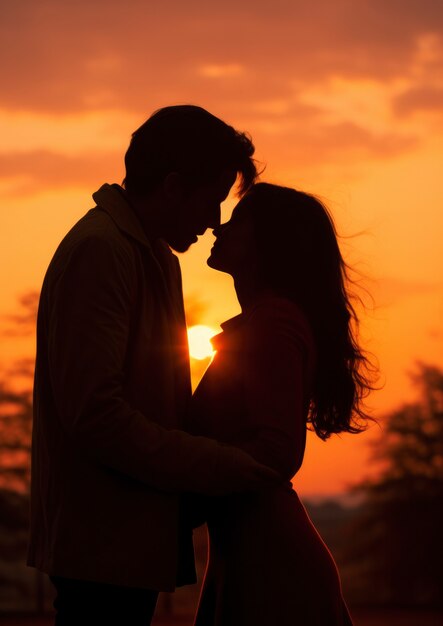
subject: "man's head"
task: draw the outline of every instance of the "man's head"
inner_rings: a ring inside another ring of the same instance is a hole
[[[244,194],[257,179],[257,170],[253,158],[254,146],[248,137],[200,107],[189,105],[182,105],[163,108],[155,112],[132,136],[132,140],[125,156],[126,174],[123,184],[130,197],[141,199],[161,195],[164,214],[161,235],[178,252],[186,250],[208,227],[215,228],[220,223],[220,204],[227,196],[238,175],[240,196]]]

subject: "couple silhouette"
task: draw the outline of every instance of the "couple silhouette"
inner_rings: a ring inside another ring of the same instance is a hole
[[[186,105],[160,108],[133,135],[125,157],[126,175],[122,185],[104,184],[93,196],[96,206],[75,224],[57,248],[43,282],[38,313],[32,456],[31,525],[28,564],[48,574],[55,588],[56,626],[100,624],[149,625],[160,592],[196,582],[192,537],[193,528],[207,523],[210,554],[195,622],[196,626],[335,626],[352,624],[342,593],[334,559],[313,526],[289,481],[302,465],[307,427],[324,440],[334,433],[361,431],[366,417],[361,401],[369,386],[361,367],[366,363],[353,331],[354,313],[347,290],[346,267],[339,250],[333,222],[325,207],[312,195],[259,181],[250,138],[200,107]],[[209,267],[232,275],[242,314],[221,324],[222,332],[213,339],[217,353],[197,389],[191,394],[186,329],[179,262],[173,251],[184,252],[210,227],[217,238],[208,260]],[[220,225],[220,206],[237,180],[240,199],[228,223]]]

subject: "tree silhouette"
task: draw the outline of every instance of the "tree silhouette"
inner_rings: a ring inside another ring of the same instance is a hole
[[[20,336],[32,334],[34,333],[39,299],[39,292],[32,290],[23,294],[18,298],[19,306],[19,311],[6,317],[6,324],[3,325],[2,332],[3,336]]]
[[[34,362],[32,358],[22,358],[13,362],[1,363],[3,367],[0,378],[0,584],[3,591],[0,598],[0,610],[7,608],[36,608],[40,610],[44,607],[46,594],[41,574],[27,569],[25,565],[26,550],[28,539],[28,527],[31,435],[32,427],[32,383]],[[25,337],[34,333],[38,299],[38,294],[33,291],[20,296],[17,312],[2,319],[0,334],[4,339]]]
[[[443,371],[434,366],[420,364],[412,378],[421,391],[419,401],[403,406],[386,416],[381,436],[373,445],[373,460],[381,466],[377,478],[366,480],[353,488],[366,496],[360,514],[353,524],[353,541],[346,554],[346,561],[354,566],[354,584],[353,595],[371,602],[402,605],[441,605],[443,600],[443,578],[442,574],[443,548],[441,533],[443,526]]]
[[[28,493],[30,476],[30,456],[32,421],[32,394],[33,358],[23,358],[9,365],[3,373],[0,382],[0,488],[21,493]],[[17,313],[8,316],[2,330],[2,334],[7,337],[25,336],[34,333],[38,302],[38,293],[33,290],[22,295],[19,299],[19,307]]]
[[[32,399],[30,390],[13,391],[4,383],[0,382],[0,488],[25,493],[29,492],[30,470],[30,458],[32,411]]]

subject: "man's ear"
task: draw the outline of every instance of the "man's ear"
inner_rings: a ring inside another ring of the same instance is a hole
[[[163,189],[166,197],[173,201],[180,201],[184,198],[185,194],[185,187],[184,180],[182,175],[176,172],[170,172],[165,178],[163,182]]]

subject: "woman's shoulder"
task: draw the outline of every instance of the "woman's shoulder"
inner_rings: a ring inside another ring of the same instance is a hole
[[[306,316],[299,305],[295,302],[287,297],[271,294],[264,295],[251,306],[247,314],[249,320],[254,321],[274,319],[272,320],[285,320],[294,324],[309,327],[309,323]]]
[[[250,333],[257,334],[264,339],[277,335],[283,338],[294,339],[304,344],[305,348],[314,349],[314,340],[311,327],[307,317],[298,304],[291,299],[277,295],[272,294],[261,297],[258,301],[252,305],[247,314],[247,325]]]

